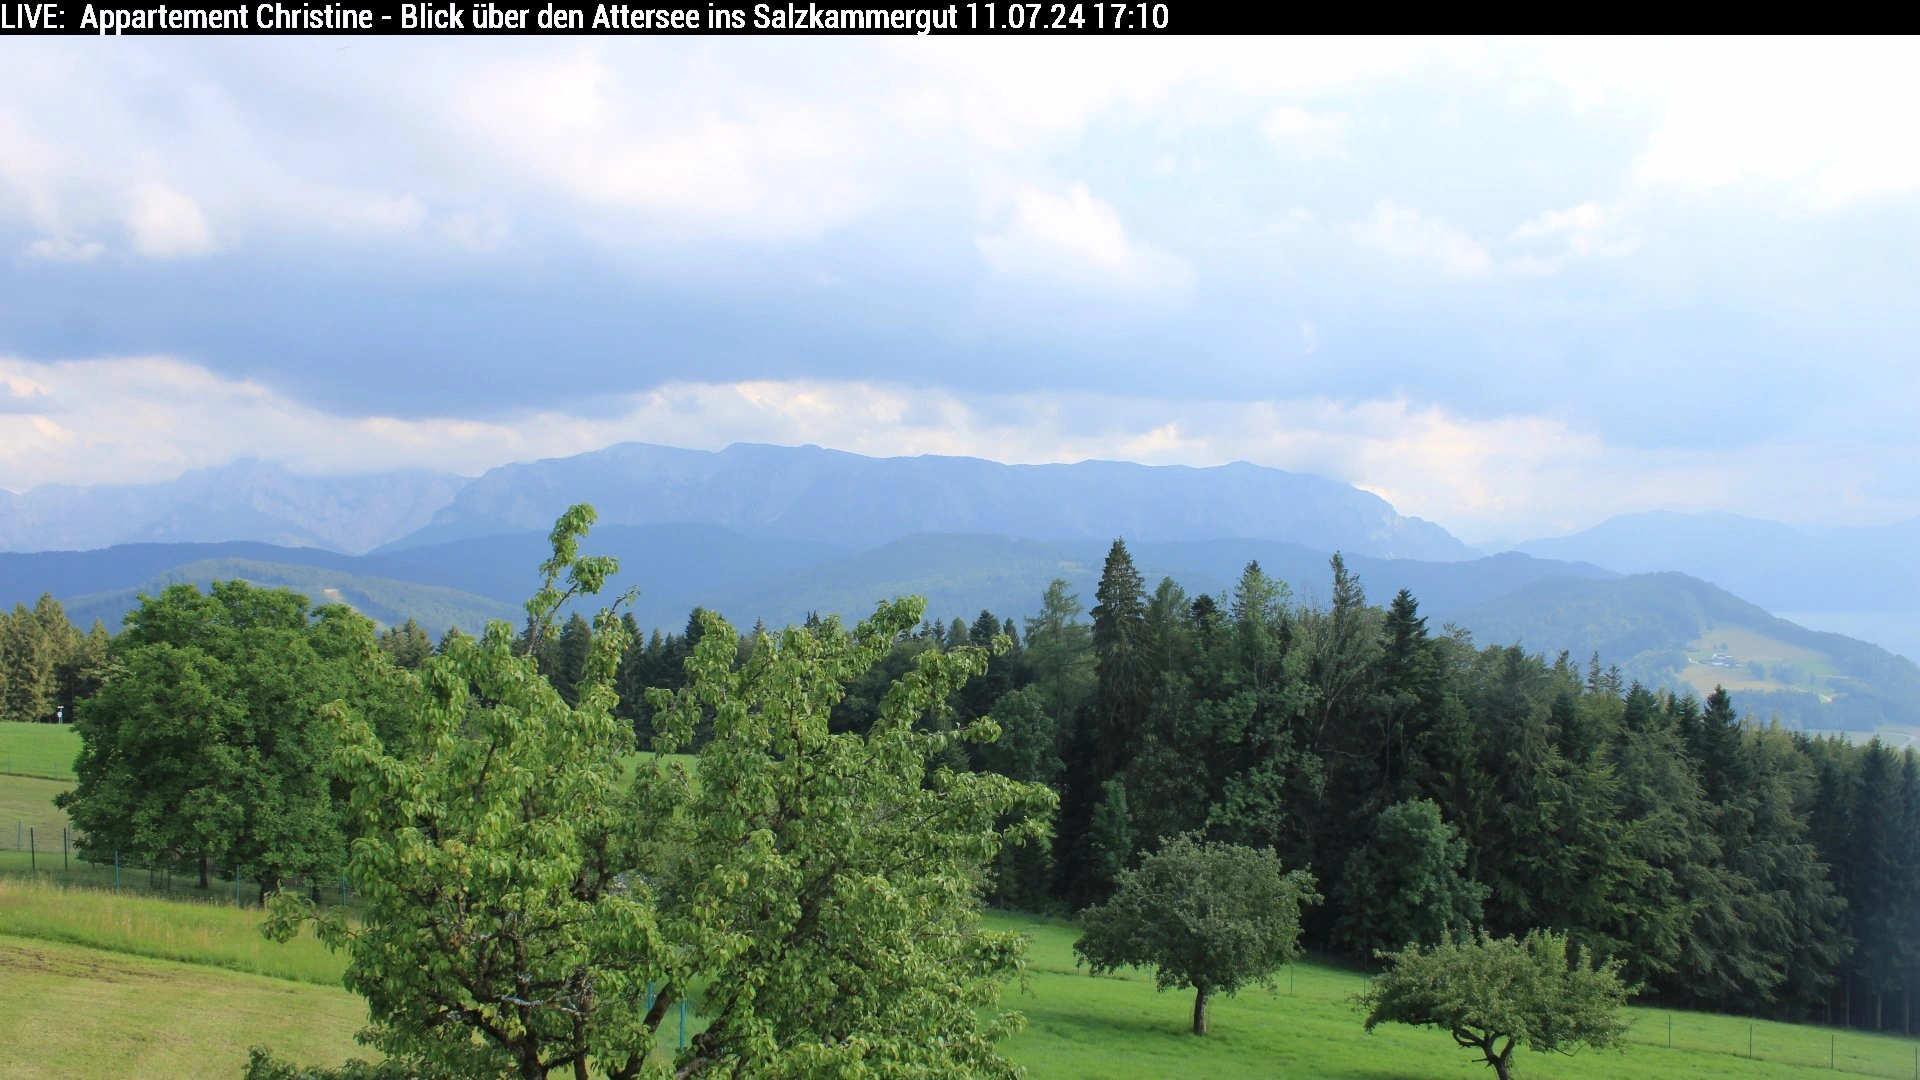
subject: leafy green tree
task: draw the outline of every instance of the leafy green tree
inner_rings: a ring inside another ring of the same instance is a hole
[[[672,886],[668,937],[686,945],[688,965],[707,981],[699,1008],[708,1025],[681,1056],[682,1073],[813,1077],[869,1070],[895,1075],[1014,1076],[992,1045],[1020,1021],[995,1009],[1001,981],[1018,968],[1024,939],[983,929],[977,912],[980,889],[1002,842],[1043,840],[1054,797],[1045,788],[997,775],[946,768],[949,748],[998,735],[991,720],[933,731],[921,719],[987,663],[985,649],[922,650],[881,700],[879,713],[866,732],[832,732],[827,717],[846,684],[878,661],[921,616],[921,600],[888,603],[850,633],[831,618],[815,630],[785,629],[740,668],[726,662],[734,631],[710,616],[681,692],[654,695],[661,721],[653,748],[665,752],[685,747],[702,716],[712,715],[713,738],[700,752],[697,787],[677,764],[642,771],[635,785],[636,815],[661,853],[657,867],[642,871]]]
[[[269,893],[289,874],[330,873],[339,866],[346,847],[326,771],[334,737],[321,709],[334,699],[355,698],[370,707],[380,688],[363,686],[352,678],[353,659],[374,644],[373,624],[341,605],[309,611],[307,599],[292,591],[261,589],[233,580],[215,583],[207,594],[188,584],[174,584],[130,613],[117,645],[117,670],[96,695],[81,704],[75,724],[83,746],[76,763],[77,786],[57,799],[75,823],[84,857],[106,862],[115,851],[153,864],[195,859],[205,888],[212,863],[251,872]]]
[[[1381,957],[1390,965],[1355,1000],[1366,1011],[1365,1028],[1370,1034],[1382,1022],[1434,1027],[1448,1032],[1460,1047],[1477,1051],[1501,1080],[1513,1078],[1515,1048],[1571,1054],[1583,1047],[1604,1049],[1622,1046],[1629,1024],[1621,1011],[1631,990],[1621,979],[1618,961],[1594,965],[1583,949],[1570,953],[1565,935],[1532,930],[1522,939],[1492,937],[1484,933],[1467,942],[1444,941],[1434,947],[1414,946]]]
[[[1056,722],[1047,712],[1044,693],[1035,685],[1004,693],[991,705],[990,714],[1000,728],[1000,736],[994,741],[980,746],[980,757],[984,768],[1018,780],[1050,785],[1057,782],[1061,766],[1056,744]]]
[[[1379,814],[1369,841],[1351,853],[1334,893],[1341,912],[1334,929],[1337,940],[1362,956],[1410,944],[1430,944],[1467,937],[1479,920],[1487,888],[1461,874],[1467,852],[1455,829],[1444,821],[1438,805],[1426,799],[1392,804]]]
[[[1122,872],[1112,899],[1081,914],[1085,932],[1074,947],[1076,956],[1096,974],[1127,967],[1153,967],[1159,990],[1190,988],[1195,991],[1192,1031],[1197,1035],[1207,1034],[1207,1002],[1214,993],[1232,995],[1248,984],[1272,986],[1275,971],[1298,955],[1301,908],[1319,901],[1311,875],[1302,869],[1284,873],[1274,852],[1182,836],[1144,858],[1137,869]]]
[[[683,688],[651,692],[657,733],[630,786],[623,782],[621,757],[633,750],[632,728],[615,714],[613,685],[627,630],[611,611],[596,617],[576,703],[569,705],[530,658],[566,600],[595,592],[615,569],[612,559],[579,557],[578,541],[594,514],[580,505],[557,522],[543,587],[529,603],[529,650],[500,622],[413,672],[389,672],[415,722],[391,745],[351,710],[339,710],[340,754],[357,836],[346,874],[367,902],[358,924],[283,895],[268,928],[282,939],[313,917],[325,941],[349,950],[348,985],[370,1001],[370,1042],[411,1075],[630,1076],[1015,1075],[992,1045],[1020,1021],[995,1009],[1000,983],[1020,965],[1022,940],[981,927],[977,898],[1003,838],[1043,835],[1050,793],[1005,777],[929,767],[948,744],[995,736],[992,722],[935,734],[917,721],[985,662],[984,650],[924,651],[885,697],[870,731],[833,734],[827,723],[831,705],[921,617],[920,601],[894,601],[850,633],[835,620],[767,636],[741,660],[739,636],[717,616],[699,611]],[[681,1002],[697,1007],[707,1026],[672,1062],[653,1053],[663,1019]],[[709,728],[695,769],[672,757]]]

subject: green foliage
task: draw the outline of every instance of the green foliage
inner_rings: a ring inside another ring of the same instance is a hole
[[[834,620],[757,639],[749,650],[718,616],[698,612],[681,690],[651,692],[655,755],[623,786],[620,758],[632,748],[632,729],[614,714],[616,665],[628,649],[627,628],[612,611],[598,615],[571,705],[535,665],[562,603],[597,590],[615,567],[577,551],[593,511],[576,506],[556,524],[543,587],[530,602],[525,649],[503,622],[476,641],[457,641],[417,672],[388,671],[413,722],[391,746],[363,719],[341,710],[338,766],[349,787],[356,840],[346,873],[366,902],[358,927],[282,894],[267,929],[283,937],[309,917],[350,956],[346,980],[372,1007],[371,1044],[414,1075],[545,1074],[556,1067],[612,1075],[1014,1075],[993,1044],[1019,1022],[994,1008],[1002,979],[1019,969],[1020,940],[981,928],[977,901],[1003,837],[1042,838],[1053,799],[1045,789],[1000,776],[929,766],[950,746],[993,738],[991,720],[942,732],[921,731],[917,721],[986,664],[982,649],[926,651],[884,696],[869,731],[832,733],[827,722],[834,703],[921,615],[918,601],[895,601],[849,633]],[[693,998],[707,1025],[671,1066],[651,1054],[669,1008]],[[671,755],[705,729],[712,731],[693,770]]]
[[[1207,999],[1216,992],[1230,996],[1250,983],[1271,986],[1275,971],[1297,956],[1301,907],[1320,901],[1306,870],[1284,872],[1274,853],[1229,844],[1207,843],[1183,835],[1143,859],[1138,869],[1121,873],[1112,899],[1081,914],[1086,930],[1073,949],[1096,975],[1123,967],[1153,967],[1158,989],[1190,988],[1194,989],[1193,1032],[1207,1034]]]
[[[1430,948],[1416,945],[1381,957],[1390,965],[1354,1000],[1366,1011],[1365,1026],[1369,1034],[1383,1022],[1435,1027],[1448,1032],[1461,1047],[1477,1050],[1502,1080],[1512,1077],[1515,1047],[1570,1054],[1584,1047],[1607,1049],[1622,1046],[1629,1024],[1622,1011],[1631,989],[1622,981],[1617,960],[1597,965],[1580,949],[1571,956],[1565,935],[1533,930],[1522,939],[1492,937],[1484,932],[1467,942],[1444,941]]]
[[[60,603],[44,592],[32,609],[18,603],[11,613],[0,613],[0,722],[30,722],[71,721],[75,704],[97,688],[106,670],[108,637],[105,627],[96,622],[92,631],[84,636],[70,623]]]
[[[848,684],[877,662],[921,618],[919,600],[888,603],[850,633],[832,619],[812,629],[791,627],[763,641],[737,666],[736,634],[711,614],[687,663],[688,685],[677,693],[654,692],[657,752],[687,746],[699,724],[710,722],[714,736],[700,752],[698,786],[676,764],[641,770],[633,789],[667,899],[665,933],[684,950],[684,981],[695,971],[706,981],[700,1009],[708,1024],[683,1055],[681,1069],[769,1077],[837,1074],[1011,1076],[1015,1070],[993,1047],[1020,1019],[995,1009],[1001,981],[1020,969],[1021,939],[981,928],[977,898],[1004,837],[1030,842],[1042,839],[1054,798],[1043,788],[991,773],[967,773],[936,765],[950,748],[996,736],[991,720],[935,732],[919,720],[986,665],[987,653],[975,647],[922,651],[881,700],[878,714],[865,732],[832,732],[827,717]]]
[[[75,725],[83,744],[76,766],[78,787],[58,800],[74,820],[83,857],[110,862],[116,852],[147,863],[199,862],[203,885],[211,865],[242,867],[268,890],[288,876],[337,871],[345,846],[325,767],[334,739],[320,712],[329,701],[367,696],[351,676],[355,656],[373,646],[372,624],[342,606],[309,611],[306,599],[290,591],[256,589],[243,582],[224,582],[206,593],[182,584],[142,601],[116,645],[116,668],[99,692],[82,704]]]
[[[395,666],[411,670],[418,670],[434,652],[434,642],[427,632],[410,616],[402,625],[389,628],[379,636],[379,646]],[[457,628],[449,628],[448,634],[457,633]]]
[[[1468,935],[1479,920],[1487,888],[1463,876],[1467,848],[1455,829],[1443,820],[1439,806],[1429,800],[1411,800],[1390,805],[1380,813],[1370,838],[1350,855],[1335,893],[1342,912],[1335,924],[1335,936],[1345,946],[1364,955],[1412,944],[1431,944]]]

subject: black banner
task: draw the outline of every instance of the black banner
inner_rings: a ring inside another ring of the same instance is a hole
[[[0,37],[43,35],[280,35],[320,33],[358,35],[733,34],[1007,34],[1026,35],[1155,34],[1248,31],[1252,5],[1177,3],[1011,2],[992,0],[934,5],[829,3],[637,2],[500,2],[496,0],[420,3],[160,3],[24,2],[0,1]]]

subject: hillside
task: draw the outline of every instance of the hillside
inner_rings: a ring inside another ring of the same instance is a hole
[[[1546,579],[1452,613],[1453,620],[1471,629],[1480,645],[1517,642],[1549,656],[1565,648],[1582,662],[1596,649],[1604,662],[1618,663],[1630,678],[1704,693],[1719,684],[1736,690],[1743,711],[1809,728],[1867,731],[1886,726],[1920,724],[1920,667],[1875,645],[1832,633],[1812,630],[1777,617],[1713,584],[1680,573],[1657,573],[1606,580]],[[1718,652],[1729,666],[1713,665]]]
[[[435,638],[452,625],[475,633],[493,618],[516,622],[521,618],[518,607],[452,589],[310,566],[239,559],[215,559],[189,563],[170,568],[131,587],[62,599],[69,618],[82,627],[98,619],[117,629],[125,613],[137,606],[139,594],[153,594],[174,583],[190,583],[202,588],[217,580],[244,580],[260,586],[291,588],[308,596],[315,604],[344,603],[386,626],[413,617]]]

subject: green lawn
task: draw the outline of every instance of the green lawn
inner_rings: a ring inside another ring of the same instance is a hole
[[[270,1044],[281,1057],[309,1064],[337,1063],[352,1055],[371,1056],[353,1043],[353,1035],[366,1021],[363,1000],[340,989],[0,934],[0,1000],[5,1000],[9,1037],[0,1040],[0,1078],[238,1077],[251,1045]]]
[[[1028,1016],[1029,1028],[1009,1043],[1008,1052],[1037,1080],[1120,1080],[1137,1077],[1203,1077],[1207,1080],[1282,1077],[1314,1077],[1389,1080],[1442,1077],[1483,1077],[1492,1075],[1441,1032],[1395,1026],[1366,1036],[1348,998],[1364,986],[1364,973],[1332,964],[1303,963],[1279,977],[1277,992],[1254,990],[1210,1004],[1210,1035],[1199,1039],[1190,1034],[1192,997],[1186,992],[1156,993],[1146,972],[1095,978],[1075,969],[1070,946],[1078,932],[1070,923],[995,915],[994,925],[1034,935],[1027,989],[1010,988],[1004,1001]],[[1583,1052],[1575,1056],[1522,1054],[1521,1070],[1528,1077],[1764,1078],[1805,1076],[1813,1067],[1826,1072],[1830,1045],[1840,1070],[1891,1079],[1915,1076],[1916,1040],[1762,1021],[1753,1025],[1755,1058],[1747,1058],[1749,1023],[1745,1018],[1672,1012],[1674,1049],[1666,1049],[1668,1012],[1636,1007],[1633,1043],[1623,1052]]]
[[[359,1000],[336,989],[344,963],[307,936],[283,946],[260,938],[253,889],[243,885],[244,910],[232,906],[230,881],[202,894],[187,875],[174,878],[171,899],[145,891],[146,872],[123,868],[121,893],[114,894],[112,866],[92,867],[74,860],[62,874],[57,836],[65,818],[49,802],[66,782],[0,774],[0,826],[44,830],[37,875],[27,875],[28,855],[0,839],[0,999],[12,1002],[12,1029],[37,1032],[32,1040],[0,1040],[0,1078],[31,1075],[116,1076],[236,1073],[250,1043],[266,1043],[299,1060],[339,1061],[354,1050],[349,1038],[363,1017]],[[1212,1005],[1212,1034],[1201,1040],[1189,1034],[1191,996],[1156,992],[1145,972],[1095,978],[1076,970],[1070,947],[1078,932],[1070,923],[996,914],[989,921],[1033,936],[1027,986],[1009,986],[1004,1005],[1025,1012],[1030,1024],[1006,1049],[1036,1080],[1199,1076],[1211,1080],[1283,1076],[1400,1080],[1490,1075],[1440,1032],[1392,1027],[1367,1037],[1347,999],[1364,985],[1364,972],[1332,963],[1303,963],[1281,975],[1277,992],[1254,990]],[[1799,1076],[1834,1063],[1842,1072],[1890,1078],[1920,1077],[1920,1041],[1735,1017],[1635,1008],[1633,1044],[1623,1053],[1523,1057],[1524,1074],[1535,1077],[1761,1078]],[[679,1036],[670,1020],[666,1044]]]
[[[70,725],[10,722],[0,722],[0,773],[68,780],[74,779],[73,763],[80,748],[79,737]]]

